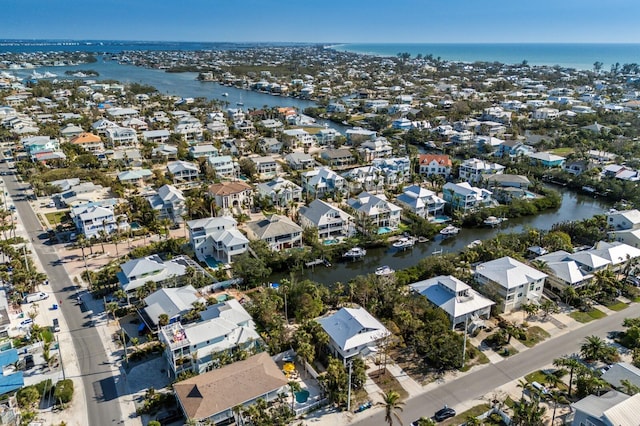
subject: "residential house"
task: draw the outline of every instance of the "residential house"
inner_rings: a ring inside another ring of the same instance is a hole
[[[385,137],[376,137],[375,139],[366,141],[361,144],[357,149],[364,161],[368,162],[378,158],[386,158],[391,156],[393,152],[392,146]]]
[[[121,183],[126,184],[132,185],[137,187],[141,187],[154,176],[151,170],[147,169],[140,169],[136,170],[131,170],[118,173],[117,178]]]
[[[173,387],[179,405],[185,417],[201,422],[210,421],[214,424],[233,421],[235,407],[241,406],[243,409],[255,403],[258,399],[262,399],[269,403],[288,391],[288,379],[282,372],[279,366],[264,352],[249,358],[176,383]]]
[[[224,179],[231,179],[238,178],[239,174],[239,165],[232,157],[227,155],[221,156],[212,156],[207,159],[208,163],[215,173],[216,177]]]
[[[520,141],[512,140],[508,140],[499,145],[493,155],[500,157],[508,157],[513,158],[523,156],[527,156],[530,154],[534,153],[534,149],[530,146],[526,145]]]
[[[172,161],[177,160],[178,156],[178,150],[176,146],[171,145],[163,143],[152,149],[152,157],[155,159],[159,159],[162,161]]]
[[[318,145],[322,146],[329,145],[333,145],[336,139],[341,134],[337,130],[330,128],[323,128],[318,131],[315,135]]]
[[[409,157],[395,157],[391,158],[374,159],[370,164],[380,169],[385,178],[386,185],[392,187],[408,182],[411,176],[411,162]]]
[[[508,256],[479,264],[476,268],[474,278],[481,286],[485,295],[489,295],[497,304],[501,312],[507,313],[519,308],[524,303],[539,303],[541,299],[547,274],[541,272]]]
[[[193,309],[193,304],[197,302],[206,305],[206,299],[191,285],[187,285],[182,287],[168,288],[162,288],[147,296],[144,300],[145,307],[140,311],[140,315],[149,329],[154,331],[159,329],[159,317],[165,313],[168,318],[168,324],[172,324],[181,320],[181,317]]]
[[[159,220],[167,219],[176,224],[182,223],[184,221],[183,217],[187,214],[185,199],[183,192],[171,185],[163,185],[154,194],[147,196],[147,200],[153,210],[157,212],[157,216]]]
[[[83,182],[72,186],[66,190],[55,196],[63,206],[73,207],[81,204],[94,203],[95,205],[110,204],[105,202],[109,193],[109,189],[92,183],[93,182]]]
[[[150,142],[158,144],[163,144],[169,141],[170,131],[165,129],[161,129],[159,130],[148,130],[142,132],[142,137],[145,142]]]
[[[374,166],[366,166],[362,167],[354,168],[342,174],[342,177],[346,180],[348,191],[351,193],[355,193],[363,191],[376,192],[380,192],[384,189],[385,183],[385,176],[380,169]]]
[[[208,191],[211,196],[213,196],[216,206],[222,210],[222,214],[226,215],[230,214],[232,210],[237,213],[240,213],[251,208],[253,204],[253,188],[249,185],[243,182],[238,181],[236,182],[227,182],[215,183],[210,186]]]
[[[593,273],[604,268],[608,263],[603,258],[586,253],[582,253],[575,255],[562,250],[542,255],[535,258],[535,262],[542,262],[545,266],[545,270],[548,274],[546,285],[561,293],[568,287],[572,287],[576,289],[582,288],[591,282],[594,276]]]
[[[443,176],[445,179],[450,176],[452,167],[452,161],[448,155],[424,154],[419,155],[419,173],[426,176],[437,175]]]
[[[100,238],[102,233],[109,234],[119,229],[126,230],[129,226],[126,220],[126,216],[122,216],[118,219],[115,215],[113,207],[105,205],[97,205],[93,203],[88,203],[71,208],[70,215],[78,231],[84,235],[87,239],[96,238]]]
[[[106,131],[108,130],[106,129],[112,128],[119,127],[116,123],[106,119],[100,119],[92,124],[92,129],[98,133],[98,135],[105,136],[107,135]]]
[[[494,203],[492,196],[492,192],[485,189],[471,186],[468,182],[456,183],[448,182],[443,187],[443,199],[450,204],[453,209],[457,210],[461,210],[465,213],[479,208],[486,207]]]
[[[202,145],[197,145],[189,147],[189,153],[190,157],[194,159],[203,158],[207,158],[213,156],[219,156],[219,151],[214,145],[208,144]]]
[[[634,209],[632,210],[621,211],[613,210],[607,214],[607,224],[610,230],[608,233],[614,241],[622,242],[636,248],[640,247],[640,211]]]
[[[4,373],[0,375],[0,395],[12,394],[24,387],[24,371],[19,371],[14,366],[19,362],[18,349],[9,347],[10,348],[0,351],[0,370]],[[16,419],[13,409],[10,408],[10,404],[5,403],[3,409],[3,414],[0,418],[3,422],[7,419],[11,421],[5,424],[18,424],[13,421]],[[10,417],[5,415],[11,413]]]
[[[640,393],[630,396],[615,390],[611,390],[600,396],[590,395],[570,405],[573,412],[572,426],[637,426],[638,422],[637,412],[640,412]]]
[[[338,237],[348,237],[355,234],[353,217],[339,208],[332,205],[320,199],[316,199],[306,206],[301,207],[298,212],[299,220],[303,229],[315,227],[317,230],[319,240],[330,239]]]
[[[65,127],[60,130],[61,135],[65,140],[69,140],[85,132],[84,131],[81,127],[73,124],[67,124]]]
[[[615,389],[620,390],[624,389],[623,381],[628,381],[635,386],[640,387],[640,369],[627,362],[619,362],[612,365],[602,374],[601,378],[611,385]]]
[[[70,139],[70,143],[74,145],[79,146],[86,151],[95,154],[104,152],[105,148],[104,144],[99,136],[91,133],[83,132],[77,135],[76,135]]]
[[[127,167],[141,167],[143,159],[140,151],[136,148],[131,148],[129,149],[120,149],[113,151],[107,151],[113,161],[120,162]]]
[[[190,116],[185,116],[179,120],[174,129],[174,133],[178,135],[185,141],[190,144],[195,144],[203,140],[203,127],[201,122],[197,118]]]
[[[237,228],[237,222],[232,216],[224,216],[220,217],[213,217],[194,220],[187,222],[187,226],[189,230],[189,240],[196,256],[199,260],[210,264],[215,263],[208,260],[208,259],[229,264],[233,261],[233,257],[243,253],[249,248],[249,241]]]
[[[350,150],[345,148],[339,149],[332,149],[326,150],[321,152],[321,159],[325,161],[329,167],[338,168],[342,168],[354,164],[356,160]]]
[[[138,138],[135,129],[125,127],[116,126],[112,127],[108,127],[104,129],[105,135],[111,147],[136,147],[138,143]]]
[[[287,154],[284,158],[285,161],[290,168],[294,170],[304,170],[312,168],[315,164],[315,160],[310,155],[306,153],[301,153],[295,152],[293,153]]]
[[[168,173],[172,176],[173,184],[180,183],[191,182],[199,180],[199,168],[196,164],[189,162],[177,160],[178,161],[169,162],[166,167]]]
[[[363,308],[342,308],[336,312],[316,320],[329,336],[329,350],[331,354],[345,363],[353,357],[364,356],[377,352],[377,347],[391,334],[382,324]]]
[[[538,108],[533,111],[531,117],[534,120],[551,120],[555,119],[559,117],[559,110],[555,108],[544,107]]]
[[[425,297],[432,303],[446,312],[449,317],[451,324],[453,330],[459,325],[465,326],[467,322],[473,323],[477,326],[482,325],[482,320],[490,318],[491,312],[491,308],[495,303],[480,294],[464,282],[450,275],[446,276],[439,276],[425,280],[410,284],[410,288],[415,292]]]
[[[445,204],[445,200],[437,196],[438,195],[434,192],[418,185],[412,185],[403,189],[405,190],[396,199],[399,204],[408,209],[417,215],[423,218],[434,217],[443,213]]]
[[[481,121],[491,121],[500,123],[504,125],[510,125],[512,112],[503,110],[501,107],[490,107],[484,109],[482,114],[480,118]]]
[[[173,378],[186,371],[191,371],[200,374],[222,366],[221,359],[225,354],[233,356],[237,351],[260,351],[263,344],[251,317],[236,299],[231,298],[223,302],[210,306],[204,311],[199,312],[199,316],[195,322],[186,324],[184,319],[162,327],[158,336],[160,341],[165,344],[165,356]]]
[[[212,279],[198,264],[186,256],[176,256],[165,261],[161,259],[158,255],[154,254],[143,258],[133,259],[120,265],[121,270],[116,275],[123,290],[128,293],[134,293],[136,289],[144,286],[147,282],[152,281],[161,287],[178,287],[188,267],[194,268],[204,275]]]
[[[257,143],[262,152],[268,154],[277,154],[281,152],[283,147],[283,143],[275,138],[263,138]]]
[[[316,142],[316,139],[304,129],[295,128],[293,129],[288,129],[283,131],[284,138],[294,143],[290,143],[290,146],[295,147],[299,146],[307,149],[313,147]]]
[[[460,179],[473,184],[479,183],[482,180],[491,175],[498,175],[504,172],[505,167],[499,164],[486,162],[476,158],[472,158],[464,161],[459,168],[459,175]]]
[[[388,201],[384,194],[380,194],[374,195],[367,192],[362,192],[357,197],[348,199],[347,204],[356,211],[359,220],[358,227],[361,232],[368,233],[372,231],[377,232],[382,228],[386,228],[395,229],[400,224],[402,208]]]
[[[302,188],[292,182],[281,177],[279,177],[268,182],[258,184],[256,187],[257,192],[262,196],[270,200],[272,205],[280,207],[288,207],[293,203],[301,201],[302,197]]]
[[[565,161],[565,157],[560,156],[546,152],[536,152],[528,154],[528,156],[532,164],[537,164],[547,168],[559,167],[563,166]]]
[[[317,198],[335,194],[338,193],[344,193],[346,189],[346,180],[329,168],[321,167],[321,168],[302,173],[301,175],[303,192]]]
[[[302,247],[302,228],[286,216],[276,215],[274,214],[264,219],[246,223],[248,240],[261,240],[266,242],[270,248],[276,251],[280,251],[291,248],[298,247]]]
[[[515,199],[530,199],[536,197],[536,195],[527,190],[531,183],[526,176],[507,174],[488,175],[484,180],[484,185],[491,190],[493,198],[497,201],[504,204],[510,203]]]
[[[254,164],[256,169],[256,173],[262,177],[276,177],[278,169],[278,164],[274,158],[270,156],[262,156],[260,157],[251,157],[250,159]]]
[[[360,127],[353,127],[353,128],[346,130],[346,136],[348,144],[352,145],[356,145],[367,140],[372,140],[378,135],[375,131],[364,129]]]

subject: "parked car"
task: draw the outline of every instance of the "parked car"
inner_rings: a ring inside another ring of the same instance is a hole
[[[48,298],[49,296],[47,293],[43,292],[38,292],[36,293],[32,293],[25,296],[25,302],[27,303],[31,303],[44,300]]]
[[[24,360],[25,370],[27,370],[33,368],[35,365],[34,358],[33,360],[33,355],[29,354],[25,356]]]
[[[628,283],[633,285],[637,287],[640,287],[640,278],[634,276],[630,276],[626,278],[627,283]]]
[[[53,331],[55,332],[59,332],[60,330],[59,320],[56,318],[54,318],[53,321]]]
[[[445,407],[437,411],[434,415],[434,420],[438,421],[443,421],[450,418],[455,416],[456,415],[456,411],[452,408],[445,406]]]
[[[22,328],[31,326],[33,323],[34,322],[33,319],[29,318],[25,319],[20,322],[20,327]]]

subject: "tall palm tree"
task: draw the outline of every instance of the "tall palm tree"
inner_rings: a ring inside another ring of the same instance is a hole
[[[382,394],[383,400],[381,404],[385,406],[385,420],[389,426],[393,426],[394,418],[402,425],[402,420],[398,412],[402,412],[403,410],[404,402],[400,401],[400,394],[397,392],[392,390]]]
[[[289,385],[292,395],[291,402],[291,410],[294,411],[294,406],[296,398],[296,392],[302,391],[301,390],[301,386],[299,382],[294,380],[290,381],[289,381],[288,385]]]
[[[571,396],[574,371],[587,368],[574,356],[567,356],[553,360],[553,365],[559,367],[565,367],[569,368],[569,374],[570,372],[568,395],[569,399]]]
[[[584,342],[581,347],[580,352],[583,357],[588,361],[592,361],[599,360],[605,354],[607,346],[605,342],[599,336],[594,335],[585,337]]]

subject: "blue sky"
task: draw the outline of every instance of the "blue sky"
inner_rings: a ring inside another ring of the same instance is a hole
[[[356,0],[191,0],[177,1],[155,0],[0,0],[0,39],[88,39],[198,41],[329,42],[403,43],[492,42],[529,42],[640,43],[640,27],[636,24],[640,11],[640,0]]]

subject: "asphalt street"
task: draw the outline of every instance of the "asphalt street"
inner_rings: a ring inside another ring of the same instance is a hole
[[[446,405],[453,407],[464,402],[481,398],[488,395],[497,388],[551,364],[554,359],[578,352],[583,341],[586,336],[596,335],[605,338],[610,331],[623,329],[622,322],[625,317],[640,317],[640,304],[634,303],[627,309],[598,320],[593,321],[581,327],[555,337],[500,362],[485,366],[434,388],[416,397],[406,401],[401,417],[405,425],[421,417],[430,417],[439,409]],[[362,425],[384,425],[384,410],[380,410],[356,423]]]
[[[64,302],[61,311],[69,328],[79,365],[84,386],[88,415],[88,425],[104,426],[124,423],[111,366],[102,341],[96,329],[92,325],[91,313],[82,311],[80,307],[74,303],[77,290],[66,271],[54,248],[44,244],[45,239],[38,239],[43,231],[40,223],[26,198],[27,185],[16,181],[15,175],[4,175],[5,189],[11,194],[17,211],[25,228],[32,239],[34,249],[37,253],[47,276],[56,300]],[[8,171],[6,162],[1,164],[0,171]]]

